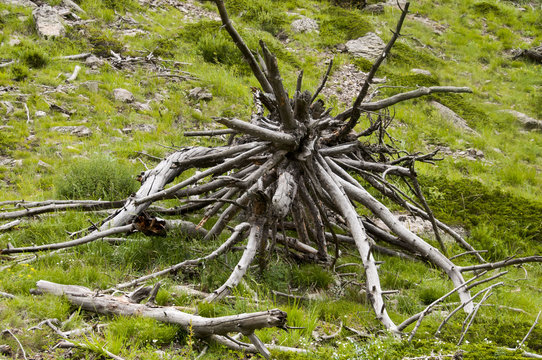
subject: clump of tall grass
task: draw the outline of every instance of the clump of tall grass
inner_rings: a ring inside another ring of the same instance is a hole
[[[71,165],[64,171],[64,175],[56,179],[55,185],[57,196],[70,199],[93,199],[116,200],[125,198],[137,190],[137,183],[133,177],[133,169],[129,166],[109,157],[101,156],[92,159],[79,161]]]

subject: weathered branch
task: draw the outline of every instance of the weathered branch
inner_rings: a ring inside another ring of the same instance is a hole
[[[266,141],[270,141],[275,144],[280,145],[288,149],[294,149],[297,145],[297,140],[294,136],[284,133],[267,129],[238,119],[219,118],[215,118],[216,121],[227,126],[232,129],[252,135],[262,140]]]
[[[246,44],[234,27],[229,17],[224,4],[223,0],[215,0],[222,22],[225,28],[236,45],[241,52],[248,63],[254,75],[259,82],[263,90],[267,93],[272,93],[272,88],[269,82],[264,74],[262,70],[259,66],[251,51]]]
[[[94,241],[112,235],[122,233],[127,233],[131,232],[135,230],[135,224],[130,224],[94,232],[88,235],[81,238],[69,241],[59,243],[47,244],[37,246],[14,248],[8,248],[0,250],[0,254],[4,254],[23,253],[44,251],[60,249],[76,246]]]
[[[542,256],[528,256],[530,257],[516,258],[512,258],[504,260],[498,262],[467,266],[460,267],[458,268],[461,272],[482,270],[495,269],[513,265],[522,264],[532,262],[542,262]]]
[[[362,111],[376,111],[391,106],[400,102],[416,98],[434,93],[472,93],[471,89],[467,87],[439,86],[435,86],[433,87],[422,87],[412,91],[401,93],[379,101],[367,103],[363,103],[358,106],[358,109]],[[344,120],[352,116],[353,112],[353,107],[335,116],[335,120]]]
[[[36,283],[38,291],[59,296],[65,296],[69,302],[84,310],[104,314],[148,317],[163,322],[176,324],[191,332],[198,337],[205,337],[213,335],[225,335],[231,332],[251,333],[258,329],[272,327],[285,327],[287,314],[277,309],[260,312],[213,318],[207,318],[182,312],[173,307],[149,306],[145,304],[133,304],[123,297],[116,297],[97,293],[87,288],[80,286],[58,284],[41,280]]]

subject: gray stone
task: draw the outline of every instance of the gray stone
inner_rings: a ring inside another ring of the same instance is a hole
[[[421,236],[428,237],[434,239],[434,235],[433,228],[430,221],[412,215],[399,213],[394,214],[400,223],[406,228],[416,235]],[[379,227],[384,230],[390,231],[388,227],[379,219],[370,219]],[[454,242],[454,239],[449,235],[440,231],[439,234],[444,242]],[[463,228],[459,227],[453,227],[453,230],[459,234],[463,237],[467,235],[467,231]]]
[[[85,65],[92,68],[97,67],[103,65],[104,61],[94,55],[91,55],[85,59]]]
[[[39,160],[37,165],[42,168],[49,169],[53,168],[52,167],[51,165],[41,160]]]
[[[302,16],[301,18],[293,21],[291,25],[291,30],[295,33],[314,32],[318,31],[319,27],[317,22],[313,19],[312,19]]]
[[[32,13],[38,34],[39,36],[44,38],[64,36],[65,32],[65,27],[63,21],[61,17],[55,9],[48,5],[44,5],[40,7],[35,9],[34,9]]]
[[[476,131],[469,127],[466,121],[449,108],[435,101],[431,101],[431,103],[437,110],[443,118],[450,122],[456,127],[458,128],[474,134],[478,134]]]
[[[211,93],[206,89],[199,87],[197,87],[190,90],[188,96],[190,99],[197,100],[197,101],[202,100],[207,101],[212,100],[213,97]]]
[[[0,3],[11,5],[24,7],[35,8],[38,6],[35,3],[29,0],[0,0]]]
[[[410,70],[410,71],[415,74],[419,74],[427,76],[432,76],[432,73],[430,71],[422,69],[421,69],[414,68]]]
[[[115,100],[127,103],[130,103],[134,101],[134,95],[129,91],[125,89],[119,88],[113,89],[113,93]]]
[[[97,81],[88,81],[84,83],[82,83],[82,86],[92,93],[98,93],[99,91],[99,82]]]
[[[82,126],[58,126],[50,128],[51,131],[53,131],[65,134],[66,133],[79,137],[88,137],[92,135],[92,132],[88,127],[80,125]]]
[[[39,118],[44,117],[46,116],[46,112],[42,111],[36,111],[35,113],[35,117]]]
[[[156,126],[152,124],[131,124],[133,125],[129,125],[121,130],[123,134],[128,134],[134,132],[132,131],[137,131],[149,133],[156,131]]]
[[[381,3],[377,3],[379,4],[372,4],[365,6],[362,10],[363,12],[376,14],[380,14],[384,13],[384,5]]]
[[[530,130],[542,130],[542,120],[538,120],[527,115],[523,113],[513,110],[504,110],[502,111],[508,113],[513,116],[522,124],[525,129]]]
[[[16,46],[20,44],[21,42],[22,41],[18,38],[16,37],[12,37],[14,38],[9,39],[8,44],[10,46]]]
[[[364,36],[357,39],[348,41],[346,44],[347,51],[353,55],[357,57],[362,57],[370,61],[376,60],[380,55],[384,49],[386,45],[379,36],[374,33],[370,32]]]
[[[9,157],[3,156],[0,155],[0,166],[13,166],[15,161],[14,159]]]
[[[134,101],[133,106],[136,110],[143,111],[151,111],[151,107],[149,103],[150,102],[143,103],[139,102],[135,102]]]

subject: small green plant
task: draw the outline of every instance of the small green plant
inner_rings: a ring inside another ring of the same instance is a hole
[[[98,30],[92,29],[88,37],[89,41],[92,46],[92,51],[96,56],[106,57],[110,56],[111,51],[118,53],[122,53],[124,46],[122,42],[116,38],[115,38],[113,34],[109,32],[102,32]]]
[[[298,268],[293,269],[292,274],[292,282],[298,286],[309,287],[314,287],[323,289],[328,288],[333,281],[333,275],[318,265],[311,264],[309,265],[303,265]]]
[[[89,198],[94,199],[115,200],[125,198],[132,193],[137,190],[137,183],[133,177],[133,172],[131,168],[124,164],[107,157],[102,156],[88,160],[79,161],[68,168],[63,177],[59,177],[55,183],[57,194],[60,198],[77,199],[82,199]]]
[[[21,64],[16,64],[11,67],[11,76],[13,80],[18,81],[22,81],[26,79],[30,74],[29,70],[25,65]]]
[[[27,66],[31,68],[38,69],[43,67],[47,65],[48,61],[46,54],[39,50],[34,48],[28,48],[23,50],[21,54],[21,59]]]
[[[343,43],[349,40],[358,38],[373,30],[373,27],[369,20],[363,16],[358,12],[341,8],[331,7],[322,12],[320,30],[320,45],[323,47],[328,47]]]
[[[501,12],[501,11],[498,6],[489,2],[483,1],[479,2],[472,5],[473,8],[476,13],[485,15],[489,13],[498,14]]]

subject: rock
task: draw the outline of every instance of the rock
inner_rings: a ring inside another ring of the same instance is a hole
[[[542,120],[538,120],[531,117],[523,113],[513,110],[502,110],[502,111],[510,114],[516,118],[524,127],[525,129],[530,130],[542,130]]]
[[[150,102],[143,103],[139,102],[135,102],[134,101],[133,106],[136,110],[143,111],[151,111],[151,107],[149,103]]]
[[[127,103],[130,103],[134,101],[134,95],[129,91],[125,89],[119,88],[113,89],[113,93],[115,100]]]
[[[414,68],[409,71],[415,74],[419,74],[427,76],[432,76],[432,73],[430,71],[422,69],[421,69]]]
[[[156,126],[152,124],[131,124],[133,125],[129,125],[121,130],[123,134],[128,134],[134,131],[137,131],[149,133],[156,131]]]
[[[86,58],[85,63],[86,66],[93,68],[101,66],[105,62],[99,58],[94,55],[90,55],[90,56]]]
[[[362,57],[370,61],[376,60],[380,55],[384,49],[386,45],[379,36],[372,32],[369,32],[364,36],[354,40],[350,40],[345,44],[348,52],[357,57]]]
[[[384,6],[382,3],[378,3],[376,4],[372,4],[365,6],[362,10],[363,12],[375,14],[383,14],[384,12]]]
[[[92,93],[98,93],[99,91],[99,82],[97,81],[88,81],[86,82],[81,84],[82,86]]]
[[[399,213],[394,214],[401,224],[408,229],[413,233],[420,236],[428,237],[434,239],[434,235],[433,228],[430,221],[415,216]],[[372,221],[376,224],[375,225],[387,231],[390,231],[388,227],[379,219],[374,219],[373,217]],[[454,240],[451,236],[447,234],[440,230],[439,233],[444,242],[453,242]],[[463,228],[459,227],[451,227],[454,231],[464,237],[467,235],[467,231]]]
[[[291,30],[295,33],[314,32],[318,31],[319,27],[317,22],[313,19],[312,19],[302,16],[301,18],[293,21],[291,25]]]
[[[338,52],[343,53],[347,52],[347,48],[346,45],[341,43],[341,44],[336,45],[336,49]]]
[[[0,3],[8,4],[9,5],[25,7],[32,8],[36,8],[37,6],[35,3],[29,0],[0,0]]]
[[[88,137],[92,135],[92,132],[88,127],[80,125],[82,126],[58,126],[50,128],[51,131],[53,131],[61,133],[68,133],[75,136],[80,137]]]
[[[466,121],[449,108],[435,101],[431,101],[431,103],[437,110],[443,118],[450,122],[456,127],[474,134],[478,134],[476,131],[469,127]]]
[[[15,161],[14,159],[9,157],[3,156],[0,155],[0,166],[13,166]]]
[[[36,111],[35,113],[35,117],[39,118],[44,117],[46,116],[46,112],[42,111]]]
[[[41,160],[39,160],[37,165],[42,168],[47,169],[51,169],[52,167],[51,165]]]
[[[213,97],[211,93],[206,89],[200,87],[196,87],[189,91],[188,97],[191,99],[199,101],[202,100],[207,101],[212,100]]]
[[[56,37],[63,36],[66,32],[63,21],[61,17],[55,9],[48,5],[44,5],[40,7],[35,9],[32,13],[38,34],[42,38]]]
[[[18,38],[16,37],[12,37],[14,38],[9,39],[8,44],[10,46],[16,46],[20,44],[21,42],[22,41]]]

